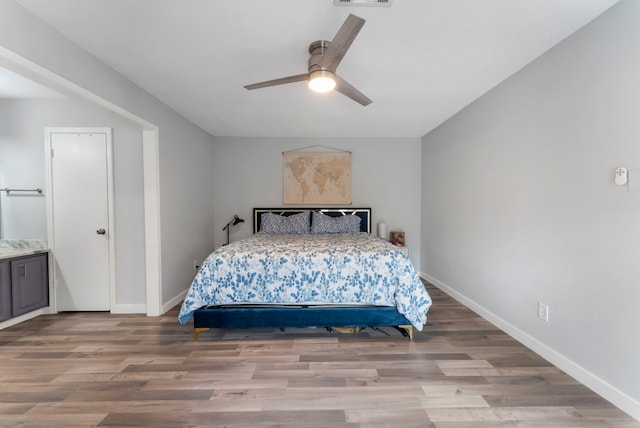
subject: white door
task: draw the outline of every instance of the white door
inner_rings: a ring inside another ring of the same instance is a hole
[[[110,310],[110,265],[109,178],[110,147],[111,141],[110,130],[101,128],[102,132],[62,132],[52,128],[47,131],[51,151],[50,180],[53,239],[52,246],[54,265],[54,278],[55,310],[60,311],[101,311]]]

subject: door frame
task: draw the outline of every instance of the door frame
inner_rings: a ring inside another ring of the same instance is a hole
[[[129,111],[117,104],[95,93],[0,45],[0,65],[72,98],[79,99],[106,110],[141,127],[142,131],[145,220],[145,230],[146,310],[147,316],[161,316],[167,309],[163,306],[162,287],[163,280],[162,271],[161,228],[160,183],[159,126]]]
[[[50,257],[50,266],[52,266],[50,278],[50,307],[52,313],[58,313],[57,308],[55,256],[54,205],[55,196],[53,192],[52,173],[52,158],[56,154],[52,152],[51,138],[52,134],[102,133],[106,135],[107,191],[108,240],[109,292],[109,307],[110,313],[117,304],[115,276],[116,269],[115,246],[116,235],[115,222],[115,208],[113,158],[112,129],[108,127],[45,127],[45,189],[47,197],[47,229],[48,245],[51,250]]]

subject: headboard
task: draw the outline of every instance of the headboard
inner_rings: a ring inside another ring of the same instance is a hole
[[[256,234],[260,229],[261,219],[262,213],[272,213],[287,216],[304,212],[309,212],[316,211],[334,217],[345,215],[355,215],[361,218],[360,227],[361,231],[364,232],[371,233],[371,208],[305,208],[301,207],[297,208],[253,208],[253,229]]]

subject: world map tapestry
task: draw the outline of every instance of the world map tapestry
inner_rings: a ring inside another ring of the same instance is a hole
[[[283,157],[283,173],[284,181],[283,204],[351,204],[351,152],[284,152]]]

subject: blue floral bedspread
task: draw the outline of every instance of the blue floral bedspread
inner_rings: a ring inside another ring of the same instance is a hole
[[[291,235],[276,235],[259,233],[216,250],[206,259],[192,283],[179,314],[179,321],[183,324],[187,323],[195,310],[205,306],[232,304],[348,304],[387,306],[395,306],[418,330],[422,330],[431,302],[430,297],[407,256],[387,242],[367,233],[347,234]]]

